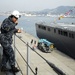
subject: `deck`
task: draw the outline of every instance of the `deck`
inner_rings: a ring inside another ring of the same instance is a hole
[[[29,75],[36,75],[34,74],[36,66],[38,70],[37,71],[37,75],[58,75],[53,69],[53,67],[52,69],[50,65],[49,67],[49,65],[44,59],[48,60],[47,61],[52,63],[63,72],[67,75],[75,75],[75,60],[66,55],[62,53],[56,49],[55,49],[50,53],[44,53],[39,50],[35,47],[34,50],[31,50],[31,48],[28,48],[29,52],[29,65],[32,69],[34,72],[31,71],[31,69],[29,69]],[[19,37],[19,38],[15,36],[15,46],[16,46],[15,50],[16,60],[22,72],[23,73],[20,72],[15,75],[27,75],[27,62],[26,64],[27,60],[27,44],[26,46],[27,42],[30,46],[31,47],[35,46],[33,45],[35,44],[31,44],[31,41],[32,39],[38,42],[38,38],[36,38],[29,34],[23,31],[21,32],[23,33],[17,34]],[[2,56],[2,49],[0,46],[0,59]],[[7,75],[4,73],[0,72],[0,75]],[[24,43],[19,39],[21,39],[26,43]],[[37,54],[39,54],[43,57],[41,57]],[[19,53],[20,51],[20,55]],[[22,58],[21,56],[22,54]]]

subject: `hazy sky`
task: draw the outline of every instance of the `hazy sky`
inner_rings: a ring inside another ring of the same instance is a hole
[[[75,0],[0,0],[0,11],[9,11],[16,10],[29,11],[37,11],[45,9],[50,9],[55,8],[59,6],[75,6]]]

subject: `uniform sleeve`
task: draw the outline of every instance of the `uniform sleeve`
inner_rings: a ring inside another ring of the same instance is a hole
[[[7,32],[12,28],[7,24],[3,23],[2,25],[2,29]]]
[[[12,32],[17,32],[17,29],[15,27],[16,25],[8,21],[9,20],[4,20],[1,26],[1,27],[5,32],[14,31]]]
[[[13,33],[17,33],[18,32],[18,28],[17,30],[16,28],[12,30]]]

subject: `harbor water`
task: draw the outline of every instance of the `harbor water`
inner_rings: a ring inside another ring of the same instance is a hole
[[[50,53],[43,53],[42,51],[38,50],[39,49],[35,47],[34,49],[36,50],[30,50],[33,48],[28,48],[30,51],[30,66],[32,70],[31,72],[30,70],[30,75],[33,75],[34,69],[37,68],[38,70],[38,75],[58,75],[56,71],[55,73],[55,69],[50,67],[49,64],[49,62],[53,63],[55,67],[57,67],[59,71],[63,71],[62,72],[66,74],[64,75],[75,75],[75,60],[72,59],[68,56],[60,52],[56,49],[55,49]],[[17,26],[18,28],[25,29],[23,30],[27,32],[28,33],[22,32],[21,34],[17,34],[18,36],[18,37],[15,37],[16,43],[15,42],[16,47],[15,45],[16,49],[15,48],[16,52],[16,60],[21,70],[21,71],[16,74],[17,75],[21,75],[21,73],[23,73],[22,75],[27,75],[27,68],[26,70],[27,66],[27,63],[22,60],[24,59],[22,59],[23,57],[26,61],[27,57],[27,52],[26,48],[27,50],[27,45],[23,43],[28,42],[30,43],[32,39],[33,38],[37,43],[38,39],[35,37],[37,37],[36,34],[35,23],[40,22],[53,22],[55,18],[47,17],[28,17],[22,16],[19,20],[19,24]],[[71,23],[75,23],[75,18],[64,18],[60,20],[57,20],[57,22]],[[0,16],[0,22],[1,22],[8,16]],[[0,72],[0,75],[6,75],[1,73],[3,72]],[[33,47],[31,46],[35,44],[30,44],[31,47]],[[20,36],[22,36],[20,39],[19,35]],[[44,58],[44,59],[42,58],[43,56]],[[46,59],[47,61],[44,60]],[[1,49],[0,51],[2,51]],[[22,41],[23,40],[25,41]],[[22,58],[21,56],[22,55]]]
[[[44,16],[40,17],[35,17],[31,16],[25,17],[27,16],[22,16],[19,20],[19,25],[18,23],[17,27],[22,29],[26,32],[34,36],[35,37],[37,37],[36,33],[35,24],[35,23],[40,22],[44,22],[48,23],[52,22],[61,23],[75,23],[75,18],[63,18],[60,20],[58,20],[58,17],[48,17],[46,16],[42,17]],[[0,16],[0,22],[1,22],[6,18],[9,16]]]

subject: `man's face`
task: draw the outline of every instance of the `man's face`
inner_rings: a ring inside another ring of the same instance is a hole
[[[14,17],[13,16],[12,20],[16,25],[18,23],[18,19]]]

